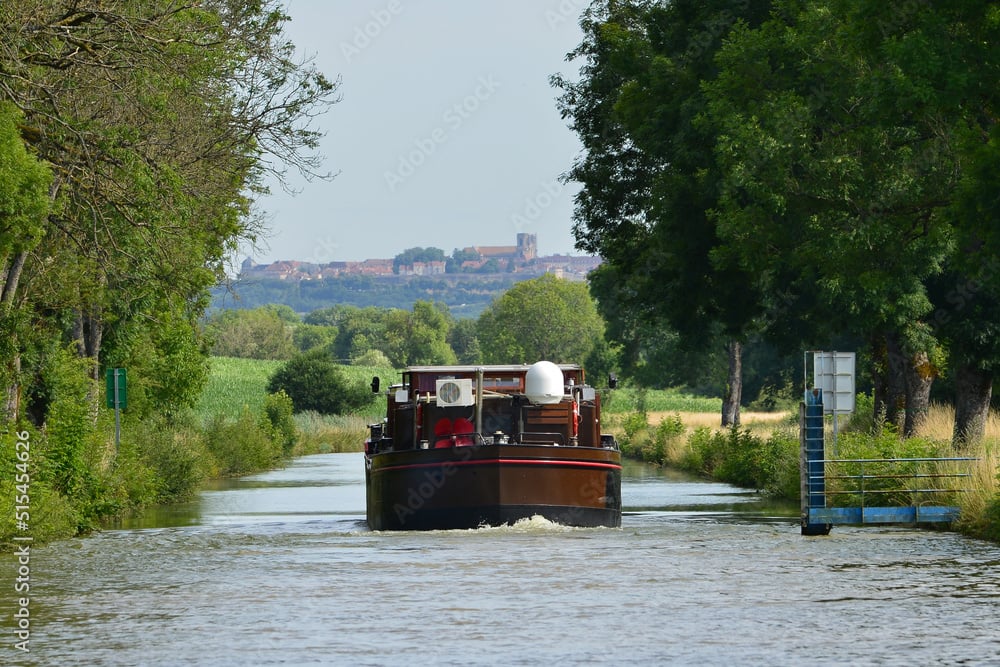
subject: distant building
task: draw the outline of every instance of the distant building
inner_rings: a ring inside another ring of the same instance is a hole
[[[348,263],[352,266],[348,273],[356,273],[374,276],[393,275],[393,259],[367,259],[359,263]]]
[[[432,261],[430,262],[415,262],[411,265],[400,265],[399,270],[399,275],[416,275],[420,276],[433,275],[443,275],[446,271],[446,261]]]
[[[536,234],[517,233],[517,246],[474,246],[465,248],[465,252],[474,252],[484,259],[503,259],[521,261],[529,261],[537,257],[537,238]]]
[[[504,270],[533,273],[552,273],[571,280],[584,280],[588,272],[600,265],[600,257],[558,255],[538,257],[536,234],[518,233],[514,246],[474,246],[463,249],[467,253],[475,253],[479,259],[462,262],[462,270],[479,270],[491,260],[495,260]],[[240,278],[264,278],[300,281],[313,280],[344,275],[393,276],[394,259],[367,259],[363,261],[341,261],[319,264],[289,260],[278,261],[262,266],[248,257],[241,264]],[[440,275],[446,273],[446,262],[441,261],[415,262],[411,265],[400,266],[399,274],[417,276]]]
[[[531,260],[537,258],[537,234],[517,233],[517,244],[519,255],[518,259],[525,261]]]
[[[467,260],[462,262],[461,267],[463,271],[474,271],[479,269],[486,263],[485,260],[479,259],[481,260]]]

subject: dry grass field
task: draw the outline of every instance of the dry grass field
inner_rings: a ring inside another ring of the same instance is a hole
[[[935,404],[931,406],[927,420],[917,434],[920,437],[942,442],[951,442],[954,420],[954,410],[951,406]],[[679,415],[682,422],[689,431],[703,427],[720,430],[721,417],[718,412],[656,411],[647,412],[649,425],[656,426],[665,418]],[[793,425],[797,424],[797,416],[787,411],[773,412],[759,412],[741,411],[741,425],[756,431],[776,426]],[[1000,413],[992,412],[988,420],[985,432],[985,441],[1000,441]]]
[[[979,458],[971,467],[972,478],[970,486],[976,491],[963,495],[961,504],[962,508],[962,524],[966,524],[969,531],[980,536],[992,535],[995,540],[1000,534],[1000,528],[988,526],[988,520],[984,519],[988,514],[990,505],[995,502],[1000,489],[1000,414],[992,411],[986,425],[984,439],[970,450],[961,454]],[[927,420],[918,434],[932,440],[950,441],[953,432],[954,410],[951,406],[934,405]]]
[[[936,404],[932,406],[927,420],[918,433],[919,436],[935,440],[950,441],[953,433],[954,415],[954,409],[950,406]],[[985,440],[1000,441],[1000,414],[992,411],[986,425],[985,434]]]
[[[703,427],[713,428],[717,429],[721,428],[721,414],[716,412],[692,412],[660,411],[662,412],[647,412],[648,422],[652,427],[658,424],[665,418],[679,415],[683,424],[690,430]],[[753,412],[741,411],[741,425],[747,427],[772,426],[786,422],[792,417],[789,412]]]

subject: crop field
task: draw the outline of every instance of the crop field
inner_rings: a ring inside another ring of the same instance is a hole
[[[282,365],[282,361],[223,357],[212,357],[210,374],[204,390],[195,408],[196,413],[200,419],[205,420],[216,415],[236,417],[246,408],[254,414],[259,413],[267,392],[267,385],[271,376]],[[373,376],[379,376],[384,390],[400,378],[399,371],[389,368],[361,366],[343,366],[342,370],[350,382],[369,385]],[[384,404],[377,410],[384,410]]]
[[[245,409],[254,415],[260,414],[270,378],[283,362],[279,361],[223,357],[212,357],[210,378],[194,411],[202,424],[219,415],[229,419],[237,419]],[[321,415],[314,413],[299,413],[294,416],[299,432],[299,437],[293,453],[297,455],[336,451],[358,451],[362,448],[368,424],[382,419],[385,409],[385,398],[373,396],[372,402],[356,415]],[[382,393],[401,378],[398,370],[388,368],[362,366],[342,366],[342,371],[350,383],[369,387],[373,376],[379,376]]]
[[[621,388],[608,391],[602,395],[602,409],[609,414],[617,414],[641,411],[660,413],[686,412],[695,413],[721,413],[722,399],[687,394],[675,389],[649,390],[630,388]]]
[[[255,414],[259,413],[266,395],[266,386],[271,376],[283,362],[270,360],[260,360],[225,357],[212,357],[209,377],[199,401],[195,407],[195,412],[202,421],[216,415],[238,417],[245,407]]]

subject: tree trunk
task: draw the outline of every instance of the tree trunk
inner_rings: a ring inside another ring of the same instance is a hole
[[[15,256],[14,259],[6,273],[2,291],[0,294],[0,302],[4,307],[4,312],[8,312],[13,302],[16,291],[18,287],[20,278],[28,253],[22,251]]]
[[[907,396],[907,387],[906,372],[909,361],[904,353],[897,333],[893,332],[886,335],[886,347],[887,389],[885,407],[886,421],[899,428],[903,428]]]
[[[15,351],[13,356],[8,365],[8,369],[11,375],[11,380],[5,389],[5,393],[3,407],[3,419],[7,422],[12,424],[17,422],[20,416],[21,385],[18,379],[20,374],[21,366],[21,359],[19,351]]]
[[[926,352],[920,351],[912,355],[909,359],[906,370],[906,397],[905,420],[903,432],[904,437],[912,437],[924,424],[929,413],[930,393],[934,378],[937,373]]]
[[[76,310],[73,325],[73,339],[75,342],[77,350],[77,355],[82,358],[86,356],[85,330],[84,323],[84,316],[82,310]]]
[[[962,365],[957,368],[955,378],[956,387],[955,410],[955,419],[953,435],[953,443],[957,449],[964,449],[978,441],[984,436],[991,401],[993,377],[991,373],[970,365]]]
[[[89,313],[82,318],[82,327],[83,339],[82,356],[91,360],[90,371],[92,381],[88,395],[88,400],[90,405],[92,418],[96,424],[98,418],[103,387],[100,381],[101,377],[100,356],[103,337],[103,319],[101,310],[97,307],[92,307]]]
[[[20,405],[22,388],[20,382],[21,360],[16,328],[11,327],[10,331],[4,331],[3,334],[10,337],[11,358],[5,360],[9,377],[9,384],[3,388],[3,417],[8,423],[15,423],[20,418]],[[23,251],[15,255],[10,265],[6,269],[0,294],[0,317],[8,317],[14,308],[14,302],[21,275],[28,253]]]
[[[93,359],[92,376],[95,381],[100,381],[100,355],[103,338],[103,318],[99,309],[95,307],[86,319],[85,340],[85,348],[86,356]]]
[[[731,340],[727,345],[728,358],[729,362],[728,380],[722,408],[722,427],[740,426],[740,406],[742,390],[742,344],[736,340]]]

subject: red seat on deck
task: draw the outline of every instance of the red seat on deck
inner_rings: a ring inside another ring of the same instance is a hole
[[[453,432],[455,437],[455,444],[458,446],[468,446],[474,444],[474,437],[475,429],[471,421],[465,418],[459,417],[454,422],[454,428]]]
[[[453,422],[447,418],[441,418],[435,424],[435,443],[434,448],[445,448],[455,446],[469,446],[474,444],[474,437],[475,429],[471,421],[465,418],[458,418]]]
[[[454,431],[451,420],[447,418],[440,418],[435,424],[434,430],[435,436],[435,441],[434,448],[445,448],[455,446],[451,437]]]

